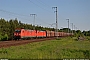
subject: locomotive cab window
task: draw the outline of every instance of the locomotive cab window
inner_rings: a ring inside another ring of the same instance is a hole
[[[15,32],[21,32],[21,30],[15,30]]]

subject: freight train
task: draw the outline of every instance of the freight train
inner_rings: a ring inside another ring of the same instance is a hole
[[[56,36],[61,37],[72,36],[72,34],[71,33],[61,32],[50,31],[46,31],[34,30],[25,29],[21,28],[17,28],[17,30],[16,28],[14,34],[14,38],[15,40],[19,39],[17,40],[21,39],[34,38],[43,38],[56,37]]]

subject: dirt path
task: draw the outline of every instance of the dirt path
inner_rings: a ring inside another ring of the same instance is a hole
[[[38,42],[48,40],[52,40],[56,38],[44,38],[42,39],[38,39],[26,40],[22,40],[14,41],[16,40],[10,41],[0,41],[0,48],[7,47],[20,45],[29,43],[34,42]]]

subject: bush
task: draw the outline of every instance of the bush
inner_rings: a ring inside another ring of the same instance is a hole
[[[8,40],[8,36],[9,35],[5,34],[2,39],[3,41]]]
[[[8,39],[8,35],[6,33],[3,37],[0,33],[0,40],[3,41],[9,40]]]
[[[2,37],[0,33],[0,40],[2,40]]]
[[[87,37],[87,40],[90,40],[90,37]]]

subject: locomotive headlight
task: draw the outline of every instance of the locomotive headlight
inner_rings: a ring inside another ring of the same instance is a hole
[[[19,35],[21,35],[20,33]]]
[[[16,35],[15,33],[14,35]]]

